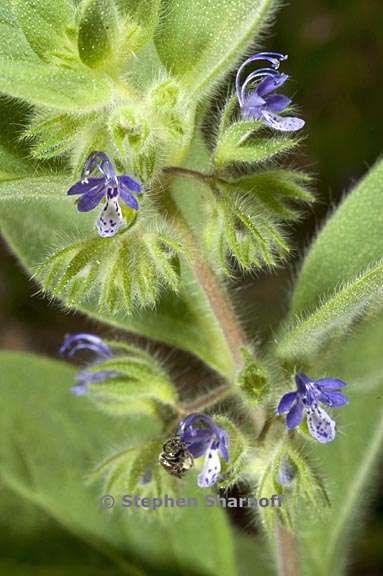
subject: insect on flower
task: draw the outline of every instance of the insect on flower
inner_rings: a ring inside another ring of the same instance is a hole
[[[194,462],[192,454],[189,451],[185,443],[183,443],[177,435],[164,443],[162,452],[159,457],[159,462],[161,465],[168,473],[181,479],[189,469],[193,467]]]
[[[334,440],[336,434],[335,430],[336,426],[334,421],[319,404],[321,403],[331,407],[338,408],[348,403],[348,399],[338,390],[346,385],[342,380],[331,378],[324,378],[314,381],[309,378],[303,373],[296,373],[295,378],[297,386],[297,390],[293,392],[289,392],[282,397],[276,411],[279,416],[287,412],[286,423],[288,429],[292,429],[298,426],[302,421],[306,412],[308,429],[311,435],[317,440],[322,443],[326,443]]]
[[[115,235],[124,223],[123,215],[119,202],[120,198],[126,206],[134,210],[139,210],[139,205],[134,195],[142,192],[141,184],[126,174],[117,176],[110,160],[104,152],[92,152],[86,161],[81,174],[81,180],[76,183],[67,191],[67,195],[80,195],[77,205],[78,211],[83,212],[91,211],[99,205],[101,201],[105,200],[96,224],[97,231],[101,237],[110,237]]]
[[[226,463],[229,459],[228,448],[228,437],[226,432],[214,423],[213,419],[207,415],[200,413],[193,413],[180,422],[177,429],[176,435],[180,442],[186,446],[187,450],[195,459],[205,455],[205,461],[201,472],[198,476],[198,486],[204,488],[212,486],[217,482],[221,468],[220,453]]]
[[[94,335],[86,333],[77,333],[66,337],[60,349],[60,355],[72,358],[78,351],[87,351],[93,354],[92,362],[88,364],[88,368],[96,365],[108,359],[112,358],[113,354],[108,345],[104,343],[102,339]],[[76,375],[76,385],[71,388],[71,392],[76,395],[82,395],[86,394],[88,384],[96,383],[106,379],[115,377],[117,372],[102,370],[95,372],[90,372],[85,368],[78,371]]]
[[[268,126],[276,130],[283,131],[296,131],[301,129],[305,124],[304,120],[296,117],[282,116],[278,114],[287,108],[291,102],[291,99],[284,95],[274,92],[286,82],[288,78],[287,74],[278,72],[281,61],[287,60],[288,56],[273,52],[261,52],[250,57],[242,64],[238,70],[236,77],[236,92],[241,111],[242,118],[247,119],[259,120]],[[263,61],[268,62],[270,66],[260,68],[247,74],[243,80],[241,79],[244,71],[249,65],[256,61]]]

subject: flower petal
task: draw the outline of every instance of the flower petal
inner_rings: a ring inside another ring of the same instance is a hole
[[[262,114],[262,118],[266,125],[272,128],[280,131],[291,132],[299,130],[305,125],[305,120],[295,117],[283,117],[263,109]]]
[[[338,408],[348,404],[349,400],[340,392],[336,391],[330,391],[326,392],[322,391],[319,396],[319,401],[331,407]]]
[[[86,180],[78,181],[67,191],[67,195],[72,195],[83,194],[95,190],[100,186],[104,184],[104,178],[89,178]]]
[[[96,227],[100,236],[103,237],[110,237],[114,236],[123,224],[124,222],[119,204],[117,199],[113,198],[108,200],[105,204],[101,211],[98,219],[96,223]]]
[[[284,110],[291,103],[291,99],[284,95],[280,94],[272,94],[266,98],[266,103],[267,109],[271,111],[272,112],[280,112]]]
[[[291,408],[293,404],[297,399],[297,392],[289,392],[282,396],[282,397],[276,410],[277,414],[281,415],[282,414],[289,411]]]
[[[296,428],[301,422],[303,418],[304,412],[304,405],[301,400],[297,399],[296,403],[292,407],[288,413],[286,419],[286,424],[288,429]]]
[[[262,106],[266,103],[264,99],[258,95],[257,91],[255,90],[249,94],[246,98],[244,102],[244,107],[250,107],[250,108],[254,107],[258,107]]]
[[[128,191],[123,190],[125,189],[120,188],[120,197],[125,204],[126,205],[130,208],[131,208],[137,211],[139,210],[139,205],[135,197]]]
[[[298,371],[295,375],[295,379],[297,386],[298,391],[301,396],[306,395],[308,390],[309,386],[312,382],[308,376],[303,373],[299,372]]]
[[[77,208],[79,212],[87,212],[93,210],[101,201],[105,193],[103,184],[99,188],[85,193],[81,196],[77,204]]]
[[[92,334],[86,333],[76,333],[67,336],[59,350],[60,355],[66,355],[70,358],[79,350],[86,349],[94,352],[99,356],[106,358],[111,358],[113,354],[108,345],[104,343],[102,339]]]
[[[195,459],[205,454],[211,444],[212,438],[211,433],[209,429],[205,428],[206,429],[192,430],[188,429],[182,434],[180,438],[182,442],[186,444],[190,453],[192,454]]]
[[[221,430],[220,435],[219,444],[218,446],[222,456],[225,462],[229,462],[229,455],[228,450],[229,440],[228,435],[225,430]]]
[[[131,190],[137,193],[142,193],[142,187],[140,183],[129,176],[127,175],[122,175],[117,178],[120,185],[124,186],[130,190]]]
[[[211,447],[207,452],[202,471],[198,476],[197,482],[199,487],[204,488],[213,486],[216,482],[221,469],[221,465],[218,450]]]
[[[266,96],[266,95],[275,90],[284,84],[288,80],[288,75],[284,73],[280,73],[282,74],[278,74],[267,76],[258,84],[257,89],[257,94],[262,97]]]
[[[324,410],[316,404],[313,404],[313,406],[307,409],[307,419],[308,429],[313,438],[317,440],[321,443],[327,443],[334,440],[336,433],[336,424]]]
[[[341,388],[347,385],[346,384],[345,382],[339,379],[333,378],[322,378],[314,382],[315,386],[321,390],[323,390],[332,389],[332,390]]]

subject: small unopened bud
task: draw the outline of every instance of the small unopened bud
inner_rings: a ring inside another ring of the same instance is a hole
[[[295,477],[296,473],[296,467],[291,461],[288,457],[283,457],[281,461],[280,467],[278,472],[278,476],[277,480],[279,484],[283,486],[287,486],[291,485]]]

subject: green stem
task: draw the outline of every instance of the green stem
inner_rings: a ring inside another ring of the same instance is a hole
[[[210,175],[204,174],[198,171],[177,166],[170,166],[162,168],[163,173],[167,174],[183,176],[196,179],[200,181],[205,184],[210,184],[214,177]]]

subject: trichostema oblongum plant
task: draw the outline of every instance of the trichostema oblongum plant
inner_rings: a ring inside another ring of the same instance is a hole
[[[0,226],[6,242],[36,285],[31,290],[55,301],[56,345],[70,331],[54,359],[15,352],[4,354],[0,446],[1,487],[6,495],[5,521],[14,491],[17,515],[25,499],[25,517],[34,516],[21,531],[34,546],[48,527],[46,513],[67,530],[75,552],[54,571],[88,573],[82,553],[85,547],[94,574],[174,575],[253,576],[344,576],[347,550],[362,494],[367,494],[383,439],[381,358],[383,291],[383,163],[378,163],[322,225],[310,248],[303,250],[309,230],[299,225],[314,209],[316,181],[304,166],[322,167],[321,159],[303,151],[294,157],[303,138],[323,149],[313,132],[319,121],[335,132],[342,105],[340,86],[323,80],[314,43],[307,56],[275,36],[274,51],[256,51],[279,3],[273,0],[2,0],[0,11]],[[232,495],[254,498],[261,505],[230,522],[231,511],[203,505]],[[134,513],[122,504],[124,494],[142,501],[169,497],[176,505],[146,515],[145,506]],[[332,42],[327,42],[321,69],[338,70]],[[45,552],[33,554],[31,573],[44,571]],[[327,20],[301,30],[304,40],[319,26],[321,39],[327,33]],[[347,167],[347,174],[362,172],[367,157]],[[327,112],[336,92],[339,104],[336,118]],[[332,170],[341,157],[328,149]],[[266,505],[274,497],[281,497],[281,507]],[[56,529],[47,539],[47,547],[58,538]],[[243,534],[240,529],[254,523],[257,527]],[[287,73],[294,66],[294,89]],[[321,195],[320,219],[327,212]],[[6,562],[15,572],[20,562]],[[44,346],[46,331],[35,346]],[[359,83],[356,72],[349,87]],[[20,338],[18,349],[30,341]]]

